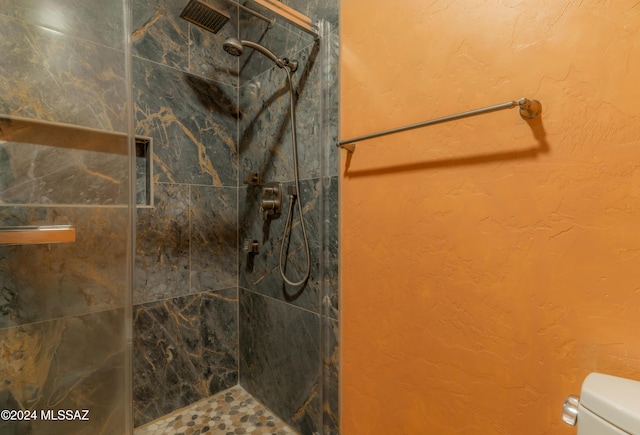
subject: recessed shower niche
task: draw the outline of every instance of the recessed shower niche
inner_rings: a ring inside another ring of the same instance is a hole
[[[136,187],[136,204],[138,208],[143,207],[153,207],[153,175],[152,154],[153,156],[152,138],[147,137],[135,136]]]

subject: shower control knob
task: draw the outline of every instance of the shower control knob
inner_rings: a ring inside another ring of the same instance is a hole
[[[260,202],[260,213],[262,213],[265,221],[279,217],[282,209],[282,185],[279,183],[270,183],[264,187],[262,191],[262,198]]]
[[[262,209],[266,212],[274,213],[274,212],[277,208],[279,203],[275,200],[266,200],[266,199],[261,202]]]
[[[246,252],[255,254],[259,253],[259,240],[247,239],[243,241],[243,250]]]
[[[576,425],[578,416],[578,410],[580,401],[578,396],[570,395],[572,396],[568,396],[564,403],[563,407],[563,411],[562,418],[563,422],[569,425],[574,426]]]

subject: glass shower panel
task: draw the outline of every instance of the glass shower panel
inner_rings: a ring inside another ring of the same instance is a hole
[[[0,409],[6,410],[0,417],[0,434],[125,434],[131,432],[127,422],[129,373],[127,317],[130,313],[130,276],[131,204],[135,199],[131,193],[130,174],[134,172],[130,128],[125,20],[127,3],[122,1],[0,0],[0,123],[0,341]]]
[[[320,127],[321,131],[320,152],[321,199],[320,210],[320,249],[321,313],[322,402],[322,421],[323,433],[327,435],[339,433],[340,422],[339,407],[339,393],[340,335],[339,320],[338,207],[338,151],[335,145],[338,138],[338,71],[339,33],[329,20],[320,20],[319,27],[321,36],[320,109]]]

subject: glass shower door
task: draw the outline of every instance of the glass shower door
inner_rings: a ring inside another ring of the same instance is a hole
[[[0,343],[0,434],[129,434],[128,413],[129,368],[127,319],[130,315],[131,165],[131,149],[125,21],[126,3],[119,1],[68,2],[55,0],[28,1],[6,0],[0,10],[0,128]]]

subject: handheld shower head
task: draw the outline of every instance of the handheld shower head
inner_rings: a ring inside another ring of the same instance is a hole
[[[280,68],[288,67],[291,72],[297,71],[297,62],[286,58],[280,59],[273,53],[262,45],[253,42],[230,37],[223,42],[223,49],[229,54],[235,56],[239,56],[242,54],[244,46],[254,49],[267,57],[275,63]]]
[[[230,37],[224,41],[223,45],[223,49],[229,54],[233,56],[240,56],[243,51],[243,42],[236,38]]]

